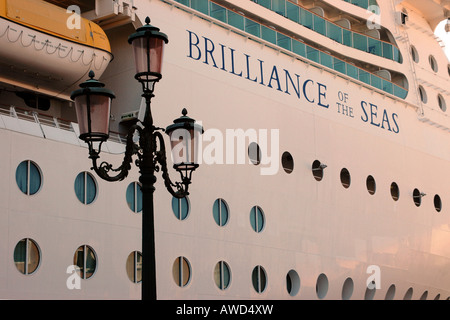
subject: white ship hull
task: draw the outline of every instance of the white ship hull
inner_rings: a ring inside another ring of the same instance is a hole
[[[189,197],[190,210],[186,219],[177,218],[172,209],[172,199],[159,175],[156,185],[155,200],[157,291],[158,299],[405,299],[447,299],[450,295],[450,217],[449,213],[450,139],[447,129],[448,117],[436,117],[437,111],[419,105],[413,82],[405,100],[330,70],[280,48],[241,34],[217,21],[213,24],[194,11],[173,1],[135,1],[138,17],[142,22],[147,14],[168,37],[161,80],[156,86],[152,107],[156,126],[169,125],[185,106],[190,115],[203,123],[202,162],[194,174]],[[76,131],[57,138],[31,130],[24,134],[30,123],[1,114],[0,149],[9,151],[0,165],[5,178],[0,181],[0,256],[8,258],[0,260],[0,298],[43,299],[139,299],[141,287],[126,276],[126,259],[131,252],[141,250],[141,216],[129,210],[124,192],[130,183],[139,179],[135,168],[126,180],[118,183],[108,183],[96,177],[98,193],[92,205],[80,204],[74,192],[74,180],[78,173],[89,170],[91,166],[87,151],[76,137]],[[104,73],[105,82],[118,96],[112,107],[113,118],[118,119],[123,112],[137,110],[140,103],[139,86],[133,82],[134,68],[126,38],[131,29],[127,26],[117,30],[111,42],[115,59]],[[96,250],[97,267],[93,277],[81,281],[81,287],[69,289],[67,268],[74,263],[74,252],[84,244]],[[23,238],[33,239],[39,246],[42,258],[38,270],[32,275],[20,274],[12,259],[16,244]],[[28,196],[19,191],[15,178],[16,167],[24,160],[33,160],[42,170],[43,184],[38,194]],[[229,208],[229,219],[225,226],[218,226],[213,216],[213,203],[224,198]],[[230,273],[228,288],[221,290],[216,283],[215,267],[222,260],[228,265]],[[176,261],[180,256],[188,260],[189,278],[184,287],[177,286]],[[265,222],[261,232],[253,231],[250,212],[255,205],[263,209]],[[250,142],[258,142],[263,156],[260,165],[254,165],[248,160],[247,149]],[[259,265],[266,275],[262,290],[255,289],[252,274]],[[315,159],[326,165],[321,182],[315,179],[312,168]],[[281,159],[286,150],[293,157],[293,167],[285,172]],[[105,152],[102,159],[118,165],[123,157]],[[408,63],[391,65],[412,80]],[[341,184],[341,172],[345,167],[350,174],[350,186]],[[248,134],[242,147],[234,135],[241,130]],[[399,49],[409,59],[409,45],[400,41]],[[398,200],[390,194],[393,181],[399,188]],[[415,189],[424,194],[419,207],[415,202]],[[367,292],[367,284],[376,281],[376,290]],[[374,177],[376,187],[366,185],[368,176]],[[256,3],[240,4],[250,11]],[[390,1],[383,1],[382,9],[390,8]],[[114,153],[117,147],[112,142],[109,149]],[[245,164],[238,162],[243,152]]]

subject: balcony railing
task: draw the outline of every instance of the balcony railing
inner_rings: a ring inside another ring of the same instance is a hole
[[[256,21],[246,17],[239,13],[226,8],[209,0],[173,0],[206,15],[247,33],[255,37],[282,48],[288,51],[312,61],[376,88],[382,90],[404,100],[408,94],[408,90],[388,80],[336,57],[326,52],[317,49],[287,35],[277,31]]]
[[[378,5],[376,0],[343,0],[345,1],[360,7],[366,9],[367,9],[371,6],[376,5]]]
[[[399,49],[391,43],[374,38],[361,33],[352,31],[328,20],[288,0],[250,0],[293,21],[341,44],[369,53],[398,62],[402,62],[402,60]],[[348,1],[362,4],[369,1]]]

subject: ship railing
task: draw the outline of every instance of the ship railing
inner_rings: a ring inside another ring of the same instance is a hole
[[[187,7],[196,11],[198,16],[204,19],[212,18],[217,21],[210,20],[223,27],[227,27],[231,30],[246,37],[259,39],[262,43],[299,59],[305,58],[314,64],[330,69],[334,73],[339,73],[367,85],[371,88],[381,90],[398,98],[405,99],[408,94],[408,89],[364,69],[360,68],[353,64],[345,61],[329,53],[311,46],[296,38],[274,29],[248,17],[245,17],[243,13],[229,9],[209,0],[194,1],[190,0],[164,0],[165,2],[173,4],[178,3],[184,6],[179,8],[183,9]],[[239,32],[241,31],[245,32],[245,34]]]
[[[75,133],[73,125],[75,122],[57,117],[49,115],[43,114],[33,110],[29,110],[11,105],[0,104],[0,115],[8,116],[14,118],[36,123],[37,124],[55,128]],[[118,132],[110,131],[110,136],[109,140],[121,144],[126,144],[126,137]]]
[[[297,23],[335,41],[343,45],[347,46],[391,60],[398,62],[402,62],[402,58],[399,49],[391,43],[359,32],[353,31],[337,24],[309,10],[290,0],[250,0]],[[351,1],[362,5],[369,1]]]
[[[364,9],[368,9],[370,5],[371,6],[378,5],[376,0],[344,0],[344,1],[360,7]]]

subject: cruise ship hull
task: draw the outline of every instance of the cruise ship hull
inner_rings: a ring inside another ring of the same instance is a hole
[[[134,1],[141,21],[149,14],[152,23],[168,35],[161,81],[156,84],[152,107],[156,126],[166,126],[179,116],[183,108],[205,128],[201,143],[201,166],[194,172],[189,198],[189,212],[182,219],[175,211],[172,197],[166,190],[161,177],[157,174],[155,205],[157,299],[363,299],[446,298],[450,296],[450,220],[448,210],[450,165],[450,136],[443,128],[425,122],[411,92],[403,99],[355,80],[279,47],[272,45],[203,15],[175,1]],[[140,286],[127,278],[126,261],[131,252],[141,250],[141,215],[130,211],[124,193],[130,183],[139,179],[138,169],[134,168],[126,180],[114,184],[96,178],[98,193],[92,205],[80,204],[74,193],[74,180],[79,172],[89,171],[91,166],[87,150],[77,138],[77,127],[65,138],[37,133],[23,134],[23,129],[12,129],[10,115],[1,114],[0,148],[9,152],[0,165],[7,178],[1,180],[0,255],[8,258],[0,260],[0,298],[51,299],[140,299]],[[125,102],[127,110],[113,108],[112,113],[119,119],[119,110],[132,112],[140,107],[139,84],[133,82],[134,67],[125,36],[118,36],[110,41],[116,58],[104,72],[105,81]],[[92,278],[80,281],[80,288],[69,288],[70,265],[74,264],[74,252],[83,244],[95,249],[97,268]],[[32,275],[20,274],[12,259],[16,243],[25,238],[33,239],[39,246],[42,258],[38,270]],[[16,167],[26,159],[39,165],[44,179],[38,194],[29,197],[18,190],[15,175]],[[220,227],[213,216],[216,199],[227,201],[228,221]],[[229,270],[226,289],[217,284],[217,265],[224,261]],[[249,159],[248,148],[253,141],[259,145],[262,157],[257,166]],[[264,224],[255,230],[252,211],[255,206],[261,208]],[[104,152],[101,159],[120,165],[123,155]],[[324,165],[320,180],[314,169],[315,160]],[[17,128],[32,126],[16,118]],[[117,35],[125,35],[130,28],[123,27]],[[375,289],[368,290],[373,280]],[[180,268],[189,275],[180,275]],[[171,176],[178,179],[174,169]]]

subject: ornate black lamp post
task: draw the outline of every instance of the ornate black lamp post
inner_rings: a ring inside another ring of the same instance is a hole
[[[135,78],[141,83],[146,104],[144,120],[137,123],[130,128],[128,133],[125,154],[122,164],[117,168],[106,162],[98,163],[102,144],[109,138],[109,123],[111,100],[116,97],[112,91],[104,88],[104,84],[95,79],[92,70],[89,75],[90,79],[81,84],[79,89],[73,92],[71,97],[75,102],[76,111],[80,130],[80,138],[88,144],[89,150],[89,157],[92,161],[94,171],[103,179],[109,181],[119,181],[125,178],[130,170],[133,156],[137,157],[135,164],[139,167],[141,187],[143,195],[142,224],[142,299],[156,300],[156,272],[155,247],[153,197],[156,179],[155,173],[161,170],[166,188],[174,197],[181,198],[187,196],[192,173],[198,166],[197,159],[196,141],[203,132],[203,128],[187,115],[187,110],[183,109],[183,115],[165,129],[154,127],[150,104],[154,89],[155,83],[162,79],[161,70],[164,45],[169,39],[155,27],[150,25],[150,20],[147,16],[146,24],[129,37],[128,42],[133,45],[136,68]],[[171,141],[172,155],[174,162],[174,168],[181,174],[181,182],[174,183],[170,180],[167,168],[165,144],[161,132],[165,131],[169,136]],[[137,132],[139,136],[139,143],[133,142],[133,136]]]

